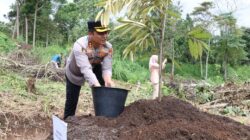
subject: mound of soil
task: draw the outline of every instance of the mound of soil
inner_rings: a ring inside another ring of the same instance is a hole
[[[141,140],[149,139],[156,140],[160,139],[181,140],[245,140],[250,139],[250,127],[241,124],[231,119],[202,112],[187,102],[169,96],[163,98],[161,102],[157,100],[140,100],[131,104],[125,108],[124,112],[118,118],[112,118],[89,116],[71,117],[66,120],[69,124],[68,139],[79,139],[83,140],[96,139],[104,139]]]

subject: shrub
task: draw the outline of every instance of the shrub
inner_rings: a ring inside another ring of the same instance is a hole
[[[65,56],[66,52],[66,47],[59,46],[57,45],[52,45],[54,46],[44,47],[39,47],[39,46],[32,49],[32,53],[39,58],[42,63],[48,63],[51,59],[53,55],[63,53]]]
[[[3,53],[7,53],[14,49],[16,46],[14,42],[6,35],[4,33],[0,32],[0,52]]]
[[[139,82],[137,81],[144,82],[149,80],[149,74],[148,69],[145,68],[138,64],[139,63],[128,61],[130,60],[123,60],[114,58],[113,63],[113,76],[115,79],[124,81],[134,83]]]

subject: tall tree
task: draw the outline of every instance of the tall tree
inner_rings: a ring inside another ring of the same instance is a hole
[[[34,1],[35,7],[34,15],[33,30],[33,47],[35,47],[36,43],[36,30],[37,22],[36,24],[37,20],[37,15],[38,11],[42,9],[42,7],[49,1],[47,0],[36,0]]]
[[[228,74],[228,64],[234,64],[237,62],[238,62],[243,59],[246,59],[246,52],[244,51],[245,43],[243,39],[242,38],[242,31],[236,27],[236,20],[233,16],[231,12],[229,13],[220,14],[220,15],[216,17],[216,19],[219,25],[221,34],[220,35],[217,40],[218,44],[217,49],[216,47],[217,60],[221,63],[222,67],[222,71],[224,76],[224,80],[227,80]]]
[[[51,16],[52,10],[52,3],[47,2],[39,12],[38,15],[39,17],[37,21],[37,28],[39,31],[39,32],[36,36],[36,38],[40,40],[43,44],[43,46],[47,47],[49,45],[50,39],[51,41],[56,37],[53,37],[50,35],[55,33],[52,33],[57,31],[56,25],[55,27],[54,23],[55,24],[52,20]]]
[[[194,15],[194,20],[198,25],[203,27],[203,28],[208,30],[211,34],[212,30],[213,19],[214,15],[213,15],[210,10],[213,8],[213,3],[211,2],[202,2],[199,7],[195,7],[193,12],[192,13],[193,17]],[[208,41],[208,49],[205,50],[206,54],[206,64],[205,75],[205,79],[207,79],[208,73],[208,64],[209,56],[210,46],[211,38],[209,38]],[[200,67],[201,75],[203,78],[203,68],[202,57],[200,57]]]
[[[21,11],[20,9],[22,15],[24,16],[25,22],[25,41],[27,45],[29,40],[28,37],[29,39],[28,33],[29,35],[29,20],[31,17],[31,16],[34,12],[34,7],[32,2],[34,1],[32,0],[24,0],[24,2],[21,7]]]
[[[10,6],[11,11],[8,12],[8,17],[10,21],[13,25],[12,34],[12,38],[15,39],[13,38],[18,38],[22,35],[20,35],[21,28],[20,30],[21,24],[20,18],[21,19],[22,19],[21,14],[20,8],[21,8],[23,1],[24,0],[17,0],[14,2],[16,3]]]
[[[55,32],[57,32],[57,36],[50,36],[52,38],[57,42],[58,42],[58,38],[60,41],[61,36],[58,32],[56,23],[52,23],[53,21],[53,12],[56,12],[56,9],[57,5],[61,4],[66,2],[66,0],[38,0],[40,1],[32,0],[18,0],[20,4],[19,8],[20,8],[19,16],[21,20],[20,21],[20,29],[21,33],[25,33],[25,35],[24,34],[20,34],[20,35],[25,36],[25,43],[29,43],[29,38],[33,36],[34,41],[32,42],[35,43],[37,37],[38,41],[44,41],[47,35],[47,41],[50,35],[45,33],[46,32],[51,34],[55,34]],[[16,5],[15,5],[10,8],[12,9],[8,14],[9,19],[12,23],[16,22]],[[33,25],[33,30],[30,30],[30,26],[28,25]],[[37,1],[38,3],[38,7],[40,7],[40,9],[36,9]],[[38,34],[35,30],[39,30]],[[14,32],[16,33],[16,28]],[[37,10],[37,12],[34,11]]]
[[[20,9],[20,1],[18,0],[16,0],[16,30],[17,38],[18,38],[20,34],[19,33],[19,29],[20,25],[19,23]]]
[[[85,32],[87,32],[87,21],[92,20],[94,20],[95,16],[97,13],[99,9],[95,5],[95,3],[100,0],[96,0],[89,1],[79,0],[75,0],[74,3],[64,4],[59,6],[58,10],[55,15],[55,20],[53,20],[57,23],[59,28],[60,28],[60,32],[64,35],[65,39],[68,42],[74,41],[76,39],[80,36]]]
[[[59,8],[55,16],[55,22],[57,22],[62,34],[64,35],[65,39],[66,41],[67,39],[67,43],[69,43],[72,29],[73,29],[76,24],[78,24],[79,20],[78,19],[79,10],[76,4],[74,3],[69,3],[71,4],[64,5],[60,7]]]
[[[250,64],[250,28],[243,28],[242,31],[243,29],[243,34],[242,39],[245,40],[246,46],[245,48],[244,48],[247,53],[247,57],[248,59],[246,61],[247,64]]]
[[[13,9],[13,4],[11,7],[12,10],[8,13],[8,17],[10,21],[11,21],[13,25],[12,32],[12,39],[16,38],[15,37],[16,29],[16,17],[15,19],[16,15],[16,8]]]

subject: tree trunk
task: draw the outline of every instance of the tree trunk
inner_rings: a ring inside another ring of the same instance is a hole
[[[28,19],[26,15],[25,17],[25,41],[27,45],[28,43]]]
[[[200,70],[201,78],[203,78],[203,67],[202,58],[202,54],[200,57]]]
[[[207,80],[208,76],[208,65],[209,55],[209,51],[207,51],[206,54],[206,64],[205,68],[206,66],[205,71],[205,80]]]
[[[172,84],[174,80],[175,65],[174,61],[175,63],[175,48],[174,41],[174,37],[172,37],[170,41],[171,45],[170,47],[172,48],[172,63],[171,70],[170,83]],[[173,30],[174,34],[176,31],[176,23],[174,23]]]
[[[206,65],[205,76],[205,80],[207,80],[208,76],[208,66],[209,54],[209,50],[207,50],[206,55]],[[209,47],[210,49],[210,38],[208,43]]]
[[[68,32],[67,35],[67,42],[69,45],[70,39],[70,29],[68,29],[67,32]]]
[[[19,4],[18,0],[16,0],[16,37],[18,38],[20,34],[19,33],[19,25],[20,27],[19,18],[20,13],[19,8]]]
[[[227,57],[228,57],[226,53],[224,63],[223,62],[224,71],[224,80],[227,81],[228,70],[227,61]]]
[[[175,65],[174,63],[175,59],[175,52],[174,43],[174,39],[172,38],[170,42],[171,43],[172,53],[172,61],[171,70],[170,83],[173,83],[174,79]]]
[[[22,24],[21,27],[23,27],[19,29],[20,31],[20,37],[21,35],[24,40],[25,35],[25,24]],[[25,23],[25,18],[24,21]]]
[[[12,39],[16,38],[15,37],[16,29],[16,20],[15,22],[12,33]]]
[[[49,38],[49,34],[47,29],[46,38],[46,49],[48,46]]]
[[[35,7],[34,20],[33,33],[33,47],[35,47],[35,43],[36,39],[35,40],[36,36],[36,25],[37,15],[38,7],[38,3],[37,1]]]
[[[167,16],[168,15],[164,14],[164,18],[162,24],[161,36],[160,49],[160,54],[159,61],[160,59],[159,64],[160,64],[159,73],[160,74],[159,77],[159,88],[158,92],[159,90],[158,96],[159,94],[159,101],[161,101],[162,95],[161,87],[162,83],[162,61],[163,47],[164,40],[165,34],[165,29],[166,25],[165,27]]]

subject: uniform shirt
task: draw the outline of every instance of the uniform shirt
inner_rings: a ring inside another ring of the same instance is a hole
[[[95,75],[92,70],[93,67],[97,64],[101,64],[102,66],[102,74],[108,75],[112,76],[112,45],[108,42],[106,42],[105,46],[95,49],[88,41],[88,36],[84,36],[84,37],[79,38],[74,44],[73,48],[69,57],[67,61],[66,70],[66,75],[69,80],[74,84],[80,86],[84,84],[85,80],[87,81],[90,86],[93,86],[98,81]]]

